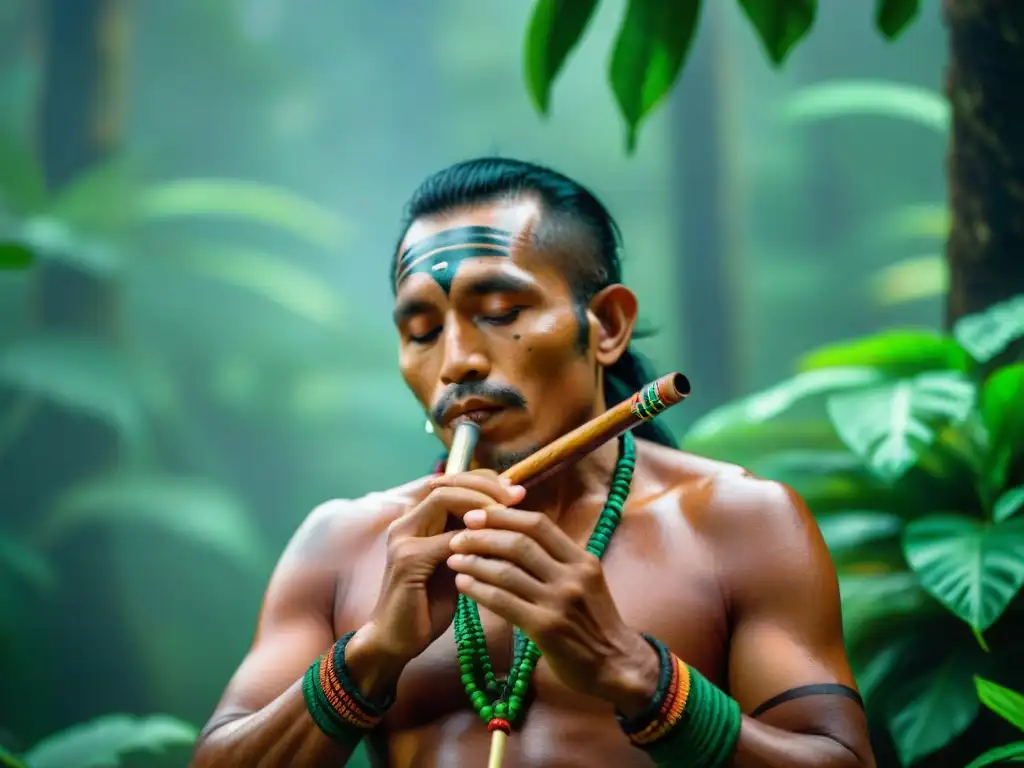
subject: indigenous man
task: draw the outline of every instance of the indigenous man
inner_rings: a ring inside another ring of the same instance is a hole
[[[430,177],[413,195],[392,266],[401,373],[446,445],[462,419],[481,427],[473,471],[447,476],[436,474],[358,500],[329,502],[314,510],[290,542],[270,582],[253,646],[231,681],[195,752],[194,768],[340,766],[362,741],[378,766],[484,766],[493,729],[510,732],[504,766],[736,766],[740,768],[861,768],[874,765],[864,714],[843,646],[837,580],[828,551],[805,505],[792,491],[731,466],[676,451],[667,433],[650,421],[527,491],[505,482],[496,474],[643,387],[649,377],[630,349],[638,309],[635,295],[621,284],[618,230],[605,208],[582,186],[548,169],[517,161],[488,158],[459,163]]]

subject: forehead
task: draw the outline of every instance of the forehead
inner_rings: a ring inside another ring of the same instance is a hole
[[[413,222],[400,245],[394,276],[398,294],[433,284],[449,294],[457,274],[499,271],[540,278],[548,260],[536,258],[539,254],[535,232],[540,222],[542,211],[539,203],[526,199],[466,207],[437,216],[424,217]]]

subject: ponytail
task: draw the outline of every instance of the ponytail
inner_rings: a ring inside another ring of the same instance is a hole
[[[616,404],[630,397],[654,379],[648,364],[642,356],[629,347],[616,363],[604,370],[603,379],[606,401],[609,406]],[[656,419],[651,421],[643,422],[632,430],[637,437],[671,448],[677,448],[676,440],[664,425]]]

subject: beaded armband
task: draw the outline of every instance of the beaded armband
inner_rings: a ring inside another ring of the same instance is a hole
[[[317,726],[331,739],[342,744],[353,747],[379,724],[387,710],[393,704],[393,696],[382,702],[372,702],[361,693],[349,676],[345,661],[345,649],[354,632],[350,632],[342,637],[322,656],[311,665],[304,676],[302,688],[307,709]]]
[[[633,718],[618,717],[620,725],[634,746],[648,752],[658,766],[676,766],[684,764],[696,768],[719,768],[727,763],[736,747],[741,725],[741,713],[738,703],[697,672],[672,654],[665,645],[650,636],[643,635],[658,653],[660,664],[659,682],[654,696],[645,710]]]

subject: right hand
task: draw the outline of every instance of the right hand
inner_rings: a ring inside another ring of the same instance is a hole
[[[386,569],[379,599],[369,621],[360,632],[368,645],[386,656],[396,666],[403,666],[421,653],[447,630],[454,617],[457,597],[453,572],[443,563],[451,554],[450,541],[457,531],[448,529],[450,517],[460,521],[464,514],[475,509],[512,506],[525,497],[525,489],[508,483],[492,470],[476,470],[432,479],[430,492],[423,500],[390,525],[388,532]]]

